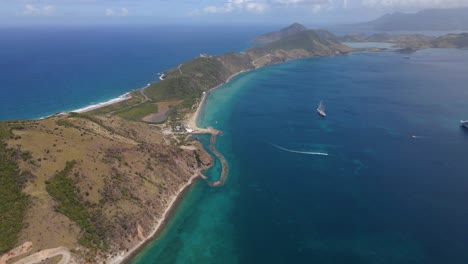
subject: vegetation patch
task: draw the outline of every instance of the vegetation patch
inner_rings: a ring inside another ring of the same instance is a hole
[[[260,56],[267,54],[273,51],[282,49],[285,50],[301,49],[308,50],[312,50],[316,53],[325,53],[330,51],[329,42],[320,36],[319,32],[312,30],[308,30],[270,43],[266,44],[266,45],[254,47],[248,50],[248,52],[254,53]]]
[[[251,59],[248,55],[244,54],[231,52],[220,56],[219,57],[223,63],[224,66],[229,69],[232,73],[236,73],[247,69],[252,69],[253,67]]]
[[[190,78],[186,76],[177,76],[175,77],[169,77],[163,81],[152,84],[146,91],[147,95],[151,98],[156,101],[165,101],[180,100],[186,97],[190,97],[201,94],[202,92],[200,88],[195,86],[192,82]]]
[[[181,75],[179,71],[170,70],[166,79],[162,81],[153,84],[145,90],[146,95],[157,102],[165,101],[184,100],[182,99],[193,97],[198,98],[202,95],[202,91],[206,91],[225,82],[232,73],[223,65],[221,61],[216,58],[197,58],[181,65],[182,73]]]
[[[16,161],[17,152],[11,149],[8,149],[4,141],[12,136],[11,127],[4,123],[0,123],[0,205],[0,253],[4,253],[13,247],[16,243],[18,238],[18,234],[23,227],[23,222],[28,204],[29,200],[27,195],[22,192],[21,184],[17,180],[19,177],[19,170]]]
[[[67,128],[74,127],[76,126],[71,122],[69,120],[63,119],[59,119],[55,121],[58,126],[62,126]]]
[[[100,238],[96,229],[91,220],[91,214],[85,206],[74,184],[73,179],[68,176],[76,163],[75,161],[69,161],[63,170],[56,174],[53,178],[46,182],[46,189],[50,196],[51,196],[59,203],[55,208],[56,211],[63,214],[73,221],[78,224],[82,231],[81,237],[79,239],[79,243],[85,247],[90,248],[101,248]]]
[[[125,109],[121,111],[116,112],[116,115],[125,119],[126,119],[134,121],[141,121],[142,118],[150,114],[158,112],[158,108],[156,104],[152,102],[144,102],[144,103]]]
[[[75,113],[71,112],[73,113],[70,113],[70,117],[72,117],[86,119],[98,125],[107,130],[111,133],[118,134],[112,127],[108,126],[107,126],[98,118],[88,114]]]

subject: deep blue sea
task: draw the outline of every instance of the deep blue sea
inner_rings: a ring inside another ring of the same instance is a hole
[[[460,128],[459,119],[468,119],[468,50],[424,50],[411,55],[410,60],[397,53],[358,53],[346,56],[297,60],[252,71],[241,75],[209,95],[203,116],[197,121],[203,126],[213,126],[224,131],[215,146],[226,156],[230,166],[228,182],[220,188],[212,188],[201,180],[191,188],[160,237],[138,255],[132,263],[243,263],[386,264],[468,264],[468,175],[466,168],[468,161],[468,130]],[[318,116],[315,110],[320,100],[324,102],[328,116],[324,119]],[[286,151],[325,152],[330,156],[319,156]],[[208,172],[211,177],[217,173],[216,168]]]
[[[141,25],[121,26],[89,26],[47,27],[43,26],[6,28],[0,27],[0,120],[39,118],[60,112],[73,110],[115,98],[131,90],[143,87],[149,82],[158,80],[158,72],[174,67],[203,53],[217,55],[230,51],[242,51],[251,45],[250,41],[256,36],[272,29],[266,26],[251,27],[192,26],[173,25],[157,26]]]

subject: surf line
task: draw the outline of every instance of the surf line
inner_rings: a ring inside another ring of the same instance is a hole
[[[288,152],[301,154],[312,155],[328,156],[329,155],[328,153],[316,152],[299,151],[287,149],[277,145],[270,143],[269,144],[281,150],[287,151]]]

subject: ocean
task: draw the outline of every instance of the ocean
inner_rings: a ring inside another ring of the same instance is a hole
[[[39,26],[0,28],[0,120],[25,119],[36,119],[64,111],[71,111],[111,100],[131,90],[143,87],[148,83],[158,80],[158,73],[178,65],[203,53],[219,55],[229,51],[240,52],[253,44],[249,42],[258,35],[273,29],[267,26],[240,26],[234,27],[214,26],[152,25],[114,25],[115,26]]]
[[[313,263],[380,264],[411,263],[438,264],[442,263],[461,264],[468,263],[468,176],[466,172],[468,131],[460,127],[459,120],[468,118],[468,74],[468,50],[423,50],[408,56],[395,53],[357,53],[345,56],[296,60],[255,70],[238,76],[209,95],[202,115],[198,121],[200,126],[212,126],[225,132],[217,139],[216,147],[229,161],[230,171],[226,184],[218,188],[210,187],[200,180],[189,190],[161,235],[137,255],[130,263]],[[325,119],[318,116],[315,109],[322,99],[328,115]],[[212,179],[220,171],[218,166],[207,172]],[[325,152],[328,156],[310,155],[310,152]],[[207,138],[200,138],[206,144]]]
[[[216,189],[199,180],[188,190],[161,235],[138,254],[131,262],[138,263],[375,263],[468,264],[468,205],[468,178],[466,173],[468,132],[459,126],[459,119],[468,119],[468,74],[468,50],[424,50],[408,56],[395,53],[357,53],[346,56],[297,60],[244,73],[210,94],[198,121],[201,126],[212,126],[225,132],[217,139],[216,147],[229,161],[230,171],[226,184]],[[0,120],[37,118],[110,100],[157,79],[157,73],[203,53],[220,54],[230,51],[241,51],[250,46],[249,39],[274,28],[249,27],[141,26],[117,26],[0,28]],[[324,120],[317,115],[315,109],[322,99],[328,115]],[[212,179],[217,179],[220,162],[206,173]],[[310,155],[312,152],[324,152],[329,156]],[[207,144],[209,138],[200,135],[200,141]]]

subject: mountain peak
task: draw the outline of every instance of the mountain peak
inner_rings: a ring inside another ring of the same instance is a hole
[[[263,43],[267,43],[282,39],[283,38],[296,34],[300,32],[306,31],[307,29],[306,27],[299,23],[295,22],[287,27],[280,29],[281,30],[271,32],[261,35],[255,39],[254,38],[254,42]]]
[[[301,24],[297,22],[294,22],[294,23],[287,27],[280,30],[281,32],[281,30],[290,29],[292,28],[302,30],[302,31],[307,30],[307,28]]]

